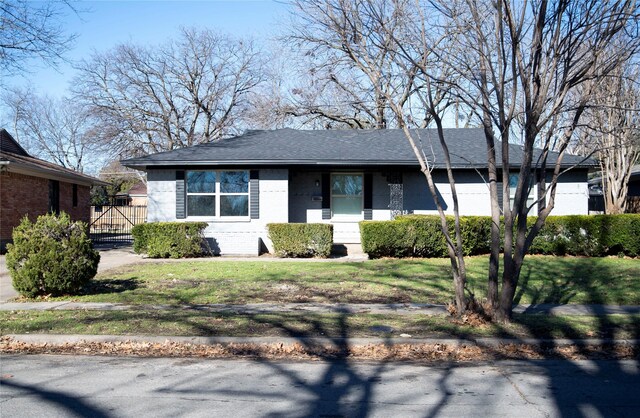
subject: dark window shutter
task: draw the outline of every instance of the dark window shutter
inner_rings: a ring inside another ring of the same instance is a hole
[[[176,172],[176,219],[186,219],[185,191],[185,171],[180,170]]]
[[[503,207],[503,191],[502,182],[497,182],[497,192],[498,204],[500,208],[501,211]]]
[[[373,179],[371,173],[365,173],[363,180],[363,188],[364,220],[372,220],[372,202],[373,198],[372,193],[372,183]]]
[[[259,188],[259,170],[251,170],[250,173],[250,219],[259,219],[260,212],[259,201],[259,197],[260,193]]]
[[[322,173],[321,180],[322,186],[321,184],[322,194],[322,219],[331,219],[331,201],[330,203],[331,195],[331,184],[330,173]]]

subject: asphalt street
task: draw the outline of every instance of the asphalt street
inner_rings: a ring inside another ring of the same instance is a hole
[[[58,417],[79,416],[104,417],[304,417],[308,416],[329,417],[433,417],[437,416],[476,417],[593,417],[640,416],[640,368],[637,361],[505,361],[480,364],[441,364],[430,366],[401,363],[299,362],[276,362],[268,361],[103,357],[75,356],[16,355],[1,357],[0,417]]]

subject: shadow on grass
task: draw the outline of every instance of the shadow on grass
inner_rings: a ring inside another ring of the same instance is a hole
[[[282,362],[275,362],[262,357],[260,351],[245,352],[280,376],[285,376],[296,389],[306,395],[295,416],[346,416],[363,417],[374,413],[385,371],[392,367],[388,360],[378,361],[369,373],[363,374],[349,357],[353,337],[349,313],[342,312],[333,316],[329,323],[314,315],[297,315],[297,325],[284,315],[246,315],[256,324],[253,332],[260,336],[264,329],[277,330],[278,334],[296,339],[305,350],[323,360],[321,377],[313,379],[293,371]],[[548,411],[551,415],[568,416],[596,415],[609,416],[615,407],[626,407],[622,414],[634,415],[633,404],[619,396],[623,387],[625,394],[640,392],[640,382],[637,362],[631,367],[615,360],[597,360],[586,365],[570,361],[554,362],[522,359],[514,354],[514,358],[521,360],[517,369],[502,367],[500,363],[494,363],[490,367],[498,369],[508,384],[501,382],[507,390],[515,386],[516,392],[525,397],[524,403],[532,404],[522,392],[528,390],[518,387],[518,374],[533,370],[541,377],[540,393],[551,398],[555,411]],[[522,275],[517,297],[519,302],[526,293],[534,304],[549,303],[569,303],[580,293],[592,304],[601,304],[606,301],[601,280],[618,275],[607,263],[592,263],[586,260],[573,271],[564,271],[555,266],[542,263],[528,263]],[[452,382],[451,377],[458,365],[448,363],[436,380],[438,389],[422,412],[426,416],[433,417],[446,414],[446,409],[457,402],[456,393],[464,389],[464,383]],[[554,337],[567,339],[576,343],[576,358],[589,358],[594,355],[590,348],[580,343],[585,333],[572,322],[557,316],[554,320]],[[609,339],[615,338],[621,325],[594,309],[594,337]],[[528,335],[548,340],[550,335],[548,326],[523,315],[515,315],[514,323],[525,329]],[[170,319],[182,323],[198,335],[218,335],[221,329],[206,321],[193,321],[189,313]],[[240,397],[265,396],[245,388],[234,388],[232,394],[216,387],[214,377],[207,377],[211,384],[200,387],[197,391]],[[553,350],[562,350],[552,339],[536,352],[542,358],[557,358]],[[631,339],[640,339],[640,317],[634,316],[624,332],[631,332]],[[168,383],[157,391],[164,393],[194,394],[193,389],[182,389],[177,385]],[[521,340],[522,335],[515,333],[510,326],[499,327],[501,336]],[[150,313],[122,313],[121,320],[135,321]],[[326,350],[307,337],[321,337],[334,349]],[[449,337],[465,340],[472,336],[468,334],[452,332]],[[291,410],[273,412],[269,416],[291,416]],[[394,276],[409,281],[417,279],[391,272]],[[531,278],[535,275],[549,278],[534,282]],[[390,347],[389,333],[385,333],[385,346]],[[495,350],[496,357],[504,358],[509,356]],[[487,392],[497,385],[487,381]],[[427,386],[415,390],[423,396]],[[592,278],[596,266],[598,279]]]
[[[109,294],[120,293],[128,291],[132,291],[138,288],[140,284],[138,278],[130,278],[126,279],[108,279],[92,280],[84,287],[80,293],[80,295],[92,295]]]
[[[313,383],[289,371],[278,363],[259,359],[280,374],[285,375],[298,387],[309,394],[311,399],[305,406],[305,415],[367,416],[376,402],[372,382],[378,381],[389,364],[385,361],[381,362],[368,379],[356,373],[348,357],[351,337],[347,312],[336,316],[331,328],[312,316],[303,317],[302,321],[307,325],[305,332],[294,326],[285,318],[274,316],[256,316],[251,319],[294,338],[310,353],[314,353],[327,362],[322,378]],[[629,405],[612,387],[624,387],[627,394],[640,390],[639,370],[636,362],[632,369],[615,360],[597,360],[588,366],[569,360],[554,362],[523,359],[520,364],[543,375],[548,387],[546,394],[553,399],[555,413],[561,416],[581,416],[586,413],[604,416],[610,415],[614,407]],[[600,282],[607,277],[615,277],[618,272],[609,269],[608,263],[592,263],[586,260],[573,271],[558,271],[555,267],[539,263],[531,263],[523,273],[518,299],[526,292],[533,303],[569,303],[579,294],[594,305],[602,304],[607,300],[603,294],[606,284]],[[515,316],[514,323],[526,330],[528,335],[547,340],[537,351],[539,357],[557,359],[562,349],[551,339],[548,327],[534,321],[524,315]],[[572,322],[557,316],[553,320],[555,337],[571,340],[575,346],[574,358],[591,358],[595,355],[591,348],[581,343],[586,334]],[[448,365],[438,379],[439,399],[423,412],[425,416],[434,417],[444,413],[446,408],[454,403],[459,386],[455,387],[449,380],[456,365]],[[606,341],[615,339],[620,325],[594,307],[593,314],[595,319],[594,336]],[[331,352],[319,351],[306,337],[324,335],[337,350]],[[634,315],[624,330],[635,340],[640,339],[640,318]],[[518,373],[494,364],[512,385],[517,386]],[[521,341],[522,337],[509,326],[499,327],[499,335]],[[533,273],[549,279],[533,285],[530,280]],[[452,338],[466,339],[471,337],[464,333],[451,333]],[[205,335],[213,331],[205,325],[198,328]],[[505,358],[504,351],[495,350],[496,357]],[[334,383],[338,377],[340,384],[327,388],[326,382]],[[589,382],[576,388],[572,386],[576,382]],[[592,278],[596,266],[598,279]],[[360,394],[357,399],[352,398],[354,393]],[[638,347],[634,346],[635,354],[637,358]],[[632,415],[638,411],[628,410]],[[385,345],[391,344],[388,338]]]

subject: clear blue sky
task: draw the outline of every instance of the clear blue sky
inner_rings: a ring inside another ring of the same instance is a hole
[[[88,10],[77,15],[69,13],[62,23],[67,31],[78,35],[75,45],[66,57],[74,61],[89,57],[93,50],[104,51],[120,43],[129,41],[142,44],[157,44],[176,36],[180,28],[185,26],[206,27],[237,36],[254,38],[257,42],[274,37],[279,31],[278,24],[286,20],[288,6],[285,0],[210,0],[188,1],[148,0],[131,0],[115,1],[105,0],[101,1],[81,1],[77,3],[79,9]],[[34,63],[38,67],[29,74],[11,79],[4,79],[7,86],[30,85],[38,92],[56,96],[64,94],[75,72],[71,65],[62,63],[57,70]]]

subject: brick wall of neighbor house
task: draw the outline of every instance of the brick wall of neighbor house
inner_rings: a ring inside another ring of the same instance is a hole
[[[77,188],[78,197],[77,206],[73,207],[73,183],[60,182],[60,211],[63,211],[69,214],[73,220],[79,220],[89,224],[90,222],[90,187],[86,186],[78,185]]]
[[[270,251],[274,250],[267,235],[266,224],[271,223],[288,223],[288,169],[261,169],[259,175],[260,199],[259,203],[260,213],[259,219],[249,219],[237,221],[200,219],[194,219],[186,218],[185,221],[198,220],[208,221],[209,226],[205,231],[205,235],[209,240],[215,253],[225,255],[258,255],[261,241]],[[148,193],[147,208],[147,222],[161,222],[176,221],[176,177],[175,170],[167,170],[159,169],[147,171],[147,189]]]
[[[0,194],[1,198],[0,209],[0,240],[3,244],[10,240],[13,228],[18,225],[23,217],[27,214],[33,221],[37,216],[48,213],[49,207],[49,179],[8,172],[2,172],[0,176]],[[90,187],[78,185],[78,207],[73,207],[72,193],[73,189],[72,184],[60,181],[60,210],[69,213],[73,220],[89,221],[89,211]]]

